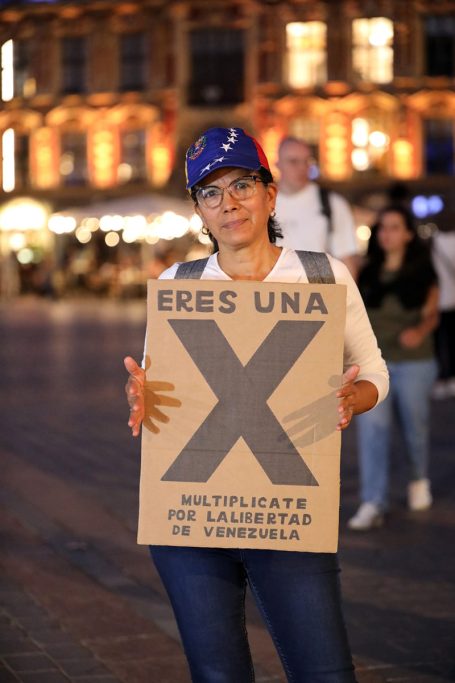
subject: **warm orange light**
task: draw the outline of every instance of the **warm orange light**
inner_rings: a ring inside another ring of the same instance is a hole
[[[154,145],[151,151],[151,160],[153,172],[154,185],[160,186],[164,185],[168,180],[171,170],[171,156],[169,148],[164,145]]]
[[[95,128],[89,135],[89,162],[90,176],[94,185],[98,187],[107,187],[115,185],[117,180],[118,148],[115,131],[109,128]]]
[[[350,128],[348,120],[344,115],[338,112],[334,112],[329,114],[325,123],[325,133],[322,137],[321,156],[321,162],[322,172],[324,176],[337,180],[341,180],[347,178],[350,174],[351,167],[349,158],[350,152]]]
[[[279,144],[283,136],[282,132],[277,127],[272,127],[263,132],[261,139],[261,143],[266,156],[270,164],[272,173],[274,176],[277,170],[276,165]]]
[[[58,144],[55,130],[48,127],[42,127],[33,132],[30,141],[30,161],[31,177],[33,185],[38,188],[45,189],[56,187],[59,183],[58,160]]]
[[[405,139],[397,139],[394,143],[392,147],[393,171],[394,176],[401,179],[410,178],[415,175],[414,150],[411,142]]]
[[[173,149],[168,135],[166,135],[163,124],[158,123],[153,128],[148,138],[147,144],[148,150],[148,157],[153,185],[159,187],[164,186],[168,181],[172,170],[173,160]]]

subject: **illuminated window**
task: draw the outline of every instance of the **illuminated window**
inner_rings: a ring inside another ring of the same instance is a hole
[[[353,70],[358,79],[376,83],[387,83],[393,81],[393,40],[394,32],[392,20],[382,17],[366,19],[354,19],[353,24]]]
[[[455,125],[452,119],[426,119],[424,123],[425,147],[425,168],[427,175],[455,175]]]
[[[453,77],[455,74],[455,17],[449,16],[435,15],[437,16],[427,16],[424,21],[426,64],[426,74],[430,76],[444,76]]]
[[[69,132],[62,134],[61,143],[60,172],[63,180],[63,184],[67,186],[84,185],[87,181],[87,153],[86,134],[82,132]]]
[[[120,38],[120,90],[125,91],[129,90],[136,91],[140,91],[146,88],[146,73],[145,69],[146,49],[145,34],[142,32],[123,34]]]
[[[18,133],[10,128],[3,132],[1,137],[2,155],[2,187],[3,191],[8,192],[19,189],[27,188],[30,182],[29,167],[29,139],[28,135]]]
[[[15,135],[14,130],[11,128],[4,131],[2,135],[2,188],[4,192],[12,192],[15,188]]]
[[[1,68],[2,82],[1,86],[2,98],[3,101],[10,101],[14,96],[14,77],[13,54],[13,40],[9,40],[2,44],[1,51]]]
[[[86,91],[87,66],[86,61],[86,37],[76,36],[62,38],[61,48],[62,52],[62,91],[65,93],[82,93]]]
[[[21,40],[9,40],[2,45],[1,53],[2,71],[2,101],[8,101],[15,97],[30,97],[34,95],[36,91],[36,82],[31,71],[30,46],[29,41]]]
[[[144,129],[123,131],[121,135],[121,162],[119,166],[118,173],[119,182],[127,183],[128,182],[140,182],[145,180],[147,176],[145,149],[145,142],[146,134]]]
[[[376,118],[363,118],[357,117],[352,122],[352,129],[351,134],[352,148],[351,159],[353,167],[356,171],[385,171],[386,154],[389,146],[389,137],[384,130],[385,127],[383,122]]]
[[[219,28],[204,28],[191,31],[190,36],[190,70],[191,76],[188,94],[188,102],[193,105],[206,105],[211,106],[236,104],[244,101],[245,42],[243,29]]]
[[[326,23],[317,21],[309,22],[291,22],[286,25],[286,35],[288,66],[288,82],[290,86],[295,88],[316,86],[325,83],[327,79],[326,46]]]

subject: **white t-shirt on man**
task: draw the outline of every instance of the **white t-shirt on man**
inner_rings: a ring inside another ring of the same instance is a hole
[[[355,234],[355,225],[351,209],[347,201],[338,194],[329,191],[329,199],[332,215],[332,231],[329,233],[328,217],[324,214],[317,183],[311,182],[305,188],[293,194],[278,193],[276,205],[276,217],[283,233],[283,238],[277,241],[277,245],[299,250],[304,250],[330,253],[337,258],[343,258],[354,255],[358,252]]]
[[[342,262],[329,256],[329,260],[332,268],[336,283],[347,285],[346,317],[344,341],[344,370],[356,363],[360,366],[360,372],[357,378],[367,380],[373,383],[378,389],[378,402],[382,401],[388,393],[388,371],[377,344],[376,338],[373,332],[358,288],[347,268]],[[293,249],[283,248],[279,257],[274,266],[264,280],[265,282],[308,283],[308,279],[299,257]],[[204,280],[232,280],[220,267],[218,261],[218,252],[210,256],[201,277]],[[162,273],[159,279],[174,279],[179,263],[172,266]]]

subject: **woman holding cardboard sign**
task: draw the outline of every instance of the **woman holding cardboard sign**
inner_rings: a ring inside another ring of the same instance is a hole
[[[273,638],[289,681],[301,683],[354,683],[355,679],[341,608],[336,554],[252,549],[152,546],[151,553],[169,595],[177,620],[194,683],[249,683],[255,679],[245,626],[245,590],[248,582]],[[338,430],[346,429],[354,415],[370,409],[388,393],[388,375],[356,286],[345,266],[334,258],[278,248],[275,243],[280,230],[273,218],[277,191],[265,156],[257,141],[238,128],[215,128],[207,131],[191,146],[186,155],[187,187],[195,204],[195,208],[214,244],[214,253],[209,258],[187,264],[177,264],[163,273],[162,279],[199,278],[203,280],[244,280],[293,283],[310,281],[344,283],[347,287],[347,313],[344,356],[345,372],[342,386],[337,392],[339,413]],[[129,356],[124,362],[130,376],[127,386],[130,414],[129,424],[135,437],[139,434],[144,415],[145,371]],[[170,419],[160,408],[177,406],[167,394],[156,399],[154,430]]]

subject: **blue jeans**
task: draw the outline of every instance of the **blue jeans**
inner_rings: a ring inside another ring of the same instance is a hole
[[[341,608],[337,555],[278,551],[152,546],[151,554],[171,601],[190,668],[193,683],[250,683],[255,681],[245,622],[245,591],[248,583],[273,639],[290,683],[356,683]]]
[[[410,480],[416,480],[428,477],[429,430],[430,392],[436,376],[436,363],[433,359],[418,361],[387,362],[390,376],[390,389],[387,398],[372,410],[356,417],[357,425],[362,502],[372,502],[382,509],[386,509],[388,501],[389,457],[392,424],[395,414],[402,430],[410,464]]]

